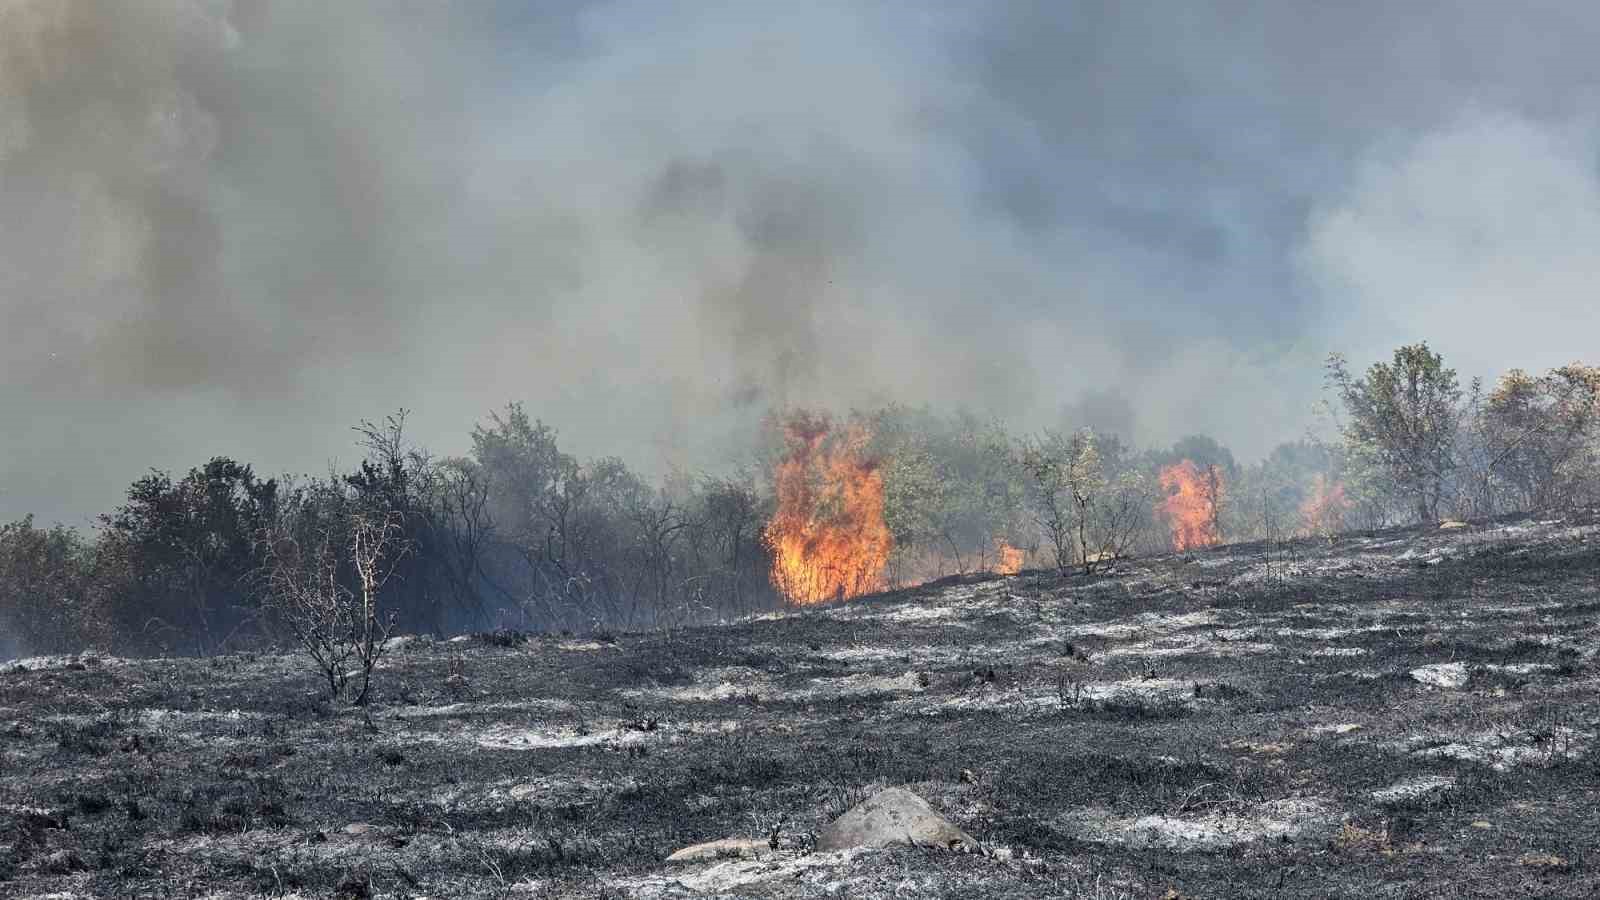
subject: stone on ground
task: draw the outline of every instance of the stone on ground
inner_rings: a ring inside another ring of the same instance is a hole
[[[888,788],[876,794],[849,810],[824,829],[817,839],[817,850],[841,850],[856,847],[883,847],[895,844],[911,844],[957,850],[976,851],[981,848],[977,841],[936,812],[921,797],[904,788]]]
[[[736,837],[731,837],[693,845],[679,849],[666,858],[668,862],[689,862],[736,858],[757,858],[775,853],[768,839]]]

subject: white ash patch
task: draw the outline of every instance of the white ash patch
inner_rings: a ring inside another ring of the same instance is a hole
[[[912,662],[924,664],[943,663],[959,658],[958,652],[946,648],[919,645],[903,647],[879,646],[856,646],[827,650],[808,655],[813,658],[821,658],[840,662],[860,664],[903,665]],[[774,648],[774,652],[792,653],[792,648]],[[970,654],[976,648],[961,648]]]
[[[1313,735],[1327,735],[1342,736],[1360,730],[1364,727],[1357,723],[1331,723],[1311,727],[1307,732]]]
[[[1070,625],[1060,630],[1062,634],[1069,637],[1092,636],[1106,638],[1129,638],[1145,632],[1160,634],[1217,624],[1219,620],[1217,612],[1212,610],[1202,610],[1193,612],[1170,615],[1154,613],[1144,613],[1129,619]]]
[[[1361,549],[1368,550],[1382,550],[1408,545],[1408,539],[1404,538],[1395,538],[1393,539],[1371,539],[1359,542],[1357,546]]]
[[[755,680],[727,681],[716,684],[635,690],[624,692],[627,696],[642,698],[653,697],[678,702],[700,702],[733,700],[751,696],[770,697],[775,693],[770,684],[764,678]]]
[[[620,650],[619,644],[614,643],[608,643],[596,640],[563,640],[556,643],[556,648],[563,651],[574,652],[591,652],[611,650]]]
[[[937,699],[927,710],[948,709],[1055,709],[1075,703],[1092,702],[1146,703],[1150,704],[1179,703],[1194,705],[1210,702],[1205,690],[1211,683],[1202,684],[1202,694],[1197,698],[1195,694],[1195,681],[1169,678],[1130,678],[1116,681],[1102,682],[1091,681],[1067,682],[1059,687],[1053,686],[1028,685],[1011,688],[985,684],[963,694]]]
[[[1424,665],[1411,669],[1409,674],[1416,681],[1426,686],[1444,689],[1458,689],[1465,686],[1470,679],[1470,673],[1465,663],[1455,662]]]
[[[467,702],[457,702],[437,705],[413,704],[389,708],[381,713],[381,717],[402,720],[415,720],[435,718],[467,718],[492,715],[519,714],[558,714],[575,712],[579,707],[571,701],[551,698],[539,698],[522,701],[507,701],[483,703]]]
[[[914,704],[926,714],[931,714],[940,710],[964,710],[1059,709],[1062,704],[1061,696],[1054,690],[1016,688],[1011,689],[985,684],[970,691],[957,695],[940,698],[925,706],[920,699],[914,700],[898,701],[899,704]]]
[[[1349,669],[1331,673],[1327,678],[1347,678],[1365,681],[1378,680],[1384,678],[1387,673],[1371,669]]]
[[[1096,654],[1097,658],[1135,657],[1140,658],[1166,658],[1204,655],[1208,657],[1226,658],[1270,654],[1278,650],[1276,645],[1269,643],[1242,641],[1216,641],[1200,635],[1187,634],[1170,636],[1108,649],[1102,653]]]
[[[623,692],[627,696],[638,698],[656,698],[679,702],[738,700],[752,695],[761,700],[815,700],[881,693],[921,692],[925,689],[918,672],[910,671],[896,675],[863,673],[855,675],[813,679],[803,687],[781,688],[752,670],[735,667],[708,671],[705,683],[688,686],[632,690]]]
[[[608,780],[568,774],[535,778],[506,778],[487,783],[479,782],[463,782],[414,788],[399,785],[385,792],[386,799],[395,803],[429,804],[454,811],[502,809],[517,803],[535,803],[541,805],[579,805],[591,803],[620,791],[639,786],[637,780],[629,776]]]
[[[1198,852],[1213,851],[1260,841],[1318,837],[1331,834],[1339,824],[1338,817],[1321,801],[1313,799],[1286,799],[1187,816],[1149,815],[1132,818],[1121,818],[1102,811],[1085,811],[1073,817],[1080,837],[1090,841],[1140,848],[1161,848],[1179,852]]]
[[[831,678],[814,679],[808,687],[798,692],[782,692],[777,696],[787,699],[818,699],[881,693],[919,693],[925,690],[918,672],[907,672],[897,676],[865,674]]]
[[[85,651],[77,654],[42,655],[11,660],[0,664],[0,674],[7,674],[24,672],[59,671],[80,667],[85,668],[108,667],[117,668],[129,666],[129,660],[119,657],[102,655],[92,651]]]
[[[1491,664],[1483,664],[1482,668],[1491,672],[1516,675],[1529,675],[1549,673],[1554,671],[1558,668],[1555,664],[1538,663]]]
[[[433,639],[427,636],[414,634],[402,634],[390,637],[383,642],[382,647],[384,653],[424,647],[433,644]]]
[[[1440,795],[1454,788],[1457,779],[1449,776],[1423,776],[1401,781],[1387,787],[1373,791],[1370,796],[1375,802],[1388,804],[1412,800],[1428,796]]]
[[[1365,648],[1353,647],[1328,647],[1315,649],[1310,655],[1314,657],[1350,657],[1367,655],[1371,652]]]
[[[737,730],[739,723],[729,720],[718,722],[701,722],[682,725],[660,722],[651,730],[644,730],[619,721],[615,721],[580,727],[535,726],[531,727],[495,726],[479,730],[463,736],[484,749],[531,750],[600,746],[617,747],[655,741],[674,741],[694,734],[731,732]]]
[[[1337,640],[1361,633],[1367,633],[1388,630],[1381,626],[1367,626],[1363,627],[1282,627],[1274,630],[1273,635],[1281,637],[1294,637],[1320,641]]]
[[[969,615],[971,611],[943,605],[921,605],[909,602],[902,604],[873,609],[869,612],[858,612],[851,618],[868,618],[901,623],[915,622],[946,621]]]
[[[1413,548],[1395,557],[1396,562],[1403,562],[1426,567],[1437,566],[1448,562],[1452,562],[1462,559],[1464,555],[1463,550],[1457,546],[1446,545],[1434,547],[1419,547]]]
[[[876,851],[860,848],[846,850],[817,852],[802,856],[789,851],[764,859],[741,859],[719,862],[702,867],[691,865],[664,874],[622,879],[614,883],[639,900],[659,900],[696,895],[745,896],[753,886],[768,882],[803,885],[813,891],[832,896],[849,896],[850,866],[857,858]]]
[[[244,712],[236,709],[224,711],[192,711],[164,708],[144,708],[137,712],[135,720],[137,724],[158,728],[171,727],[179,727],[200,723],[240,723],[261,721],[267,718],[265,714],[257,712]]]
[[[1213,569],[1231,565],[1243,561],[1246,557],[1232,554],[1210,556],[1193,560],[1191,564],[1206,569]]]
[[[563,775],[546,777],[530,781],[498,784],[486,791],[479,789],[473,791],[491,800],[518,802],[534,802],[546,805],[556,803],[576,803],[638,787],[638,782],[632,778],[624,778],[620,780],[601,780],[579,776]]]
[[[1277,563],[1271,564],[1260,563],[1251,566],[1228,580],[1229,586],[1247,586],[1270,582],[1301,578],[1308,574],[1308,567],[1301,565],[1293,565]]]
[[[770,681],[764,673],[746,666],[728,666],[699,669],[694,674],[694,683],[690,685],[628,689],[620,692],[623,696],[638,699],[654,698],[680,702],[715,701],[743,698],[751,695],[770,696],[773,690]]]
[[[1090,683],[1084,686],[1083,696],[1098,700],[1135,698],[1150,699],[1181,699],[1193,696],[1194,681],[1165,678],[1149,679],[1127,679],[1119,681]]]
[[[1584,758],[1595,734],[1559,726],[1539,735],[1523,731],[1489,731],[1475,733],[1444,742],[1436,738],[1414,738],[1402,747],[1415,756],[1427,758],[1448,758],[1485,764],[1502,771],[1511,767],[1547,765],[1565,759]]]

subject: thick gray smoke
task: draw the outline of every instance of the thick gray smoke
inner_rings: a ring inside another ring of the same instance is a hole
[[[227,453],[271,471],[315,471],[352,454],[348,424],[408,405],[417,438],[439,452],[461,452],[471,423],[511,399],[560,428],[571,450],[620,454],[645,469],[717,465],[752,437],[756,420],[773,404],[865,405],[891,401],[969,408],[1025,428],[1088,417],[1147,442],[1208,430],[1248,458],[1305,428],[1326,351],[1344,348],[1360,363],[1400,342],[1428,338],[1469,375],[1582,357],[1600,216],[1595,42],[1600,14],[1588,5],[1238,3],[750,4],[506,3],[10,0],[0,11],[0,519],[31,511],[72,522],[109,506],[146,467],[181,469]]]

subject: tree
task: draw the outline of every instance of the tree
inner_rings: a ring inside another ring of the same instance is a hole
[[[1596,443],[1600,438],[1600,368],[1574,364],[1550,370],[1545,376],[1535,377],[1517,369],[1504,374],[1483,403],[1480,431],[1489,467],[1525,507],[1538,509],[1568,506],[1583,499],[1586,485],[1595,478]]]
[[[255,611],[246,604],[242,581],[257,567],[253,538],[274,513],[279,488],[276,480],[257,480],[250,466],[219,456],[175,482],[164,472],[155,472],[133,483],[128,492],[128,503],[103,517],[99,561],[110,590],[119,627],[132,634],[147,635],[162,631],[202,652],[214,652],[227,644],[242,627],[255,624]]]
[[[1347,414],[1340,428],[1348,454],[1358,461],[1372,464],[1386,473],[1409,500],[1419,522],[1437,522],[1439,506],[1457,464],[1455,454],[1459,422],[1461,392],[1455,371],[1444,366],[1441,356],[1422,343],[1397,348],[1390,363],[1374,363],[1363,377],[1353,378],[1342,355],[1331,355],[1327,364],[1329,383]]]
[[[1096,435],[1085,428],[1068,436],[1048,431],[1038,438],[1024,442],[1016,457],[1029,482],[1028,500],[1037,524],[1054,551],[1057,568],[1064,573],[1075,565],[1089,576],[1100,566],[1125,554],[1146,523],[1149,494],[1147,482],[1131,467],[1120,473],[1109,472]]]
[[[698,513],[693,518],[692,538],[702,535],[709,541],[712,558],[709,564],[710,571],[724,586],[720,594],[726,597],[735,612],[749,612],[745,585],[749,582],[764,585],[770,566],[766,545],[762,540],[761,527],[766,518],[761,500],[749,478],[704,478],[698,498]]]
[[[381,657],[395,621],[394,611],[384,609],[381,592],[410,548],[405,543],[398,513],[374,515],[352,504],[340,504],[332,510],[317,501],[316,491],[297,494],[279,517],[259,534],[263,562],[257,578],[267,601],[315,665],[333,701],[345,693],[354,663],[360,682],[352,703],[365,706],[370,696],[373,670]]]
[[[92,643],[104,646],[112,639],[104,613],[92,588],[93,548],[74,530],[58,525],[49,529],[36,527],[31,516],[0,526],[0,659],[25,653],[65,653]]]

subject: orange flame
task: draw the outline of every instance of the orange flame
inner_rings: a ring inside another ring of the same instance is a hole
[[[826,417],[796,413],[784,425],[787,454],[774,471],[777,508],[763,535],[773,555],[771,581],[792,603],[811,604],[857,596],[884,588],[883,573],[894,542],[884,519],[884,482],[876,461],[863,456],[868,434],[860,427],[837,434]]]
[[[1223,483],[1220,469],[1213,465],[1203,470],[1190,460],[1186,459],[1162,469],[1159,475],[1160,486],[1168,494],[1159,506],[1168,518],[1174,547],[1179,552],[1216,545],[1221,538],[1216,514],[1223,494]]]
[[[994,574],[1007,575],[1015,575],[1021,572],[1025,558],[1025,554],[1023,550],[1013,547],[1002,539],[997,546],[998,559],[993,569]]]
[[[1311,536],[1332,536],[1343,529],[1345,515],[1355,503],[1346,496],[1343,484],[1337,481],[1330,482],[1320,473],[1315,476],[1310,493],[1300,508],[1303,532]]]

